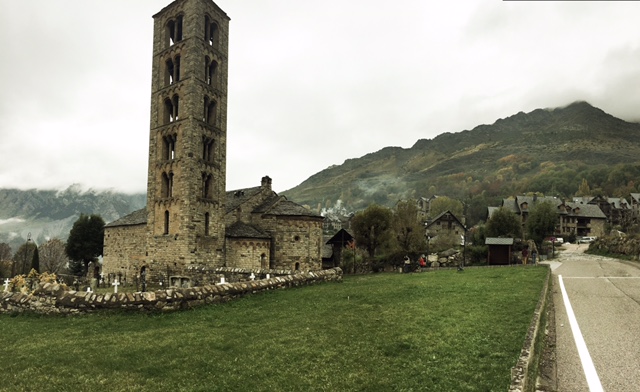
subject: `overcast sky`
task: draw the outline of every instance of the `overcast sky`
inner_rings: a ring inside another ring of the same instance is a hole
[[[217,4],[230,16],[227,170],[227,190],[258,186],[263,175],[272,176],[274,191],[290,189],[324,168],[391,146],[410,147],[419,139],[431,139],[444,132],[458,132],[524,111],[563,106],[581,99],[627,121],[640,121],[640,2],[564,2],[477,0],[436,1],[420,0],[336,0],[314,1],[290,0],[217,0]],[[0,0],[0,188],[62,189],[79,182],[83,187],[145,193],[147,176],[153,21],[151,16],[171,2],[167,0]]]

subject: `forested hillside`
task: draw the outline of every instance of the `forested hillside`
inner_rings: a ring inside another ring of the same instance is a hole
[[[553,109],[538,109],[528,113],[521,112],[490,125],[483,125],[457,133],[445,133],[434,138],[418,140],[411,148],[388,147],[381,150],[324,170],[310,177],[300,185],[282,193],[294,201],[313,207],[331,208],[339,199],[348,210],[360,210],[372,203],[391,206],[401,199],[445,195],[466,202],[470,220],[478,220],[488,205],[496,205],[504,197],[535,191],[552,196],[573,197],[585,178],[591,193],[627,197],[630,192],[639,192],[635,184],[640,176],[640,124],[622,121],[585,102],[577,102],[566,107]]]

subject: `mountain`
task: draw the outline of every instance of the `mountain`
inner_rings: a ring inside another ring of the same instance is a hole
[[[14,252],[25,242],[29,233],[36,244],[40,245],[50,238],[66,239],[73,224],[81,213],[90,214],[99,214],[108,223],[146,205],[146,194],[136,194],[132,195],[110,191],[100,192],[91,190],[85,191],[81,190],[79,186],[74,185],[63,191],[47,190],[32,190],[0,189],[0,242],[10,243]]]
[[[400,199],[426,197],[436,194],[457,198],[471,206],[473,199],[482,198],[485,202],[494,202],[503,197],[535,191],[555,196],[574,196],[584,177],[592,189],[612,196],[618,192],[625,193],[625,187],[636,193],[632,182],[640,176],[640,124],[627,122],[610,115],[586,102],[577,102],[565,107],[552,109],[538,109],[528,113],[521,112],[488,125],[480,125],[472,129],[456,133],[444,133],[432,139],[420,139],[410,148],[390,147],[328,168],[310,177],[299,185],[282,193],[290,199],[313,207],[330,208],[338,202],[352,211],[364,208],[371,203],[392,206]]]

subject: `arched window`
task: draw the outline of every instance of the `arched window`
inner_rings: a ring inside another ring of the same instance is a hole
[[[217,23],[210,18],[209,16],[205,16],[205,27],[204,38],[206,42],[210,45],[214,47],[218,47],[219,31]]]
[[[205,199],[210,199],[211,197],[212,180],[212,176],[211,174],[203,173],[202,176],[202,197]]]
[[[163,160],[171,160],[175,159],[176,155],[176,147],[177,135],[174,134],[163,137]]]
[[[216,119],[216,113],[217,105],[215,101],[214,100],[210,100],[209,97],[204,96],[204,112],[203,121],[208,124],[211,125],[215,125]]]
[[[203,152],[202,159],[206,162],[213,162],[214,158],[214,140],[208,137],[204,136],[202,140],[203,144]]]
[[[169,174],[165,173],[162,174],[162,190],[161,188],[162,197],[167,198],[169,198],[173,196],[173,185],[174,175],[171,171]]]
[[[260,257],[261,261],[261,268],[263,269],[267,269],[268,267],[266,254],[262,253]]]
[[[166,47],[171,46],[178,42],[182,40],[182,25],[183,17],[179,16],[174,19],[170,20],[167,24],[166,29]]]
[[[205,218],[204,222],[205,226],[205,236],[209,236],[210,234],[209,225],[210,227],[210,215],[207,211],[207,213],[205,213]]]
[[[215,60],[211,60],[207,55],[205,58],[205,80],[208,85],[213,85],[214,87],[217,83],[217,70],[218,64]]]
[[[173,84],[180,80],[180,57],[178,54],[174,59],[170,59],[166,60],[165,65],[165,71],[164,82],[165,86]]]
[[[179,99],[178,95],[174,95],[172,100],[173,104],[173,111],[174,121],[177,121],[179,118]]]
[[[167,209],[164,213],[164,228],[163,233],[166,235],[170,234],[169,233],[169,212]]]
[[[174,95],[171,99],[167,98],[164,100],[163,123],[167,124],[178,120],[179,106],[179,99],[178,95]]]

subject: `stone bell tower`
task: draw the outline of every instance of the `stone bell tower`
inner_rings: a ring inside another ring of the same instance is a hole
[[[226,162],[228,39],[229,18],[212,0],[176,0],[154,15],[154,27],[147,202],[147,261],[153,269],[170,268],[175,271],[196,265],[223,266],[225,230],[224,217]]]

